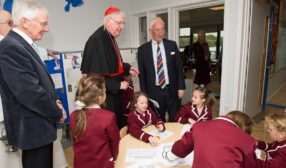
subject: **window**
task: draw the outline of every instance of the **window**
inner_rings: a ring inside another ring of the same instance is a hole
[[[211,54],[210,59],[212,60],[216,60],[217,56],[216,57],[217,50],[217,46],[216,48],[217,42],[217,32],[209,32],[211,33],[206,33],[206,40],[208,43]]]
[[[191,28],[189,27],[185,28],[180,28],[179,40],[180,48],[180,52],[183,52],[185,46],[189,45],[190,43]]]

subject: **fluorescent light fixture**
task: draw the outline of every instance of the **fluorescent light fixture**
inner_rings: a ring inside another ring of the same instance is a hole
[[[208,8],[211,10],[224,10],[224,6],[217,6],[213,7]]]

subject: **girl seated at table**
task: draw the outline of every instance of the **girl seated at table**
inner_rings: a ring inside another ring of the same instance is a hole
[[[101,109],[100,106],[105,102],[106,94],[105,82],[103,78],[99,77],[89,77],[85,76],[79,81],[76,99],[76,110],[71,113],[70,120],[70,127],[72,134],[73,143],[74,159],[74,168],[108,167],[113,168],[114,166],[114,162],[117,158],[119,147],[119,130],[116,123],[116,117],[114,113],[104,109]]]
[[[212,118],[212,108],[214,104],[214,100],[213,98],[208,96],[208,93],[206,89],[201,87],[196,87],[193,92],[192,95],[192,102],[190,102],[186,104],[181,108],[179,112],[176,116],[175,121],[180,122],[178,123],[184,124],[188,123],[193,124],[198,121],[202,121],[211,120]]]
[[[159,131],[164,131],[165,127],[163,121],[156,115],[155,114],[152,109],[148,107],[148,97],[145,93],[141,92],[136,92],[130,104],[130,107],[131,111],[128,115],[127,126],[128,124],[128,131],[132,136],[145,142],[149,142],[152,146],[157,146],[159,142],[159,139],[143,131],[142,128],[146,128],[150,125],[154,124]]]
[[[257,148],[265,151],[266,153],[266,157],[265,161],[257,159],[257,168],[278,168],[286,167],[286,113],[284,112],[280,112],[278,113],[274,113],[266,116],[265,119],[267,131],[268,132],[270,137],[273,141],[272,143],[267,143],[263,141],[258,141]]]

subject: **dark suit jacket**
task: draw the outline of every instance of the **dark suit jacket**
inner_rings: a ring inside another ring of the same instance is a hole
[[[55,93],[53,82],[45,66],[33,48],[23,38],[11,30],[10,33],[0,43],[0,91],[2,99],[5,127],[9,143],[24,150],[36,148],[53,142],[56,138],[56,124],[62,115],[61,111],[56,104],[57,97]]]
[[[156,76],[153,57],[152,48],[152,41],[149,41],[138,48],[138,64],[140,73],[139,76],[140,83],[140,87],[143,92],[147,93],[149,97],[156,100],[156,94],[155,96],[156,91],[155,80]],[[185,83],[182,69],[180,60],[180,56],[176,42],[170,40],[164,39],[163,42],[165,50],[166,56],[167,68],[168,70],[169,82],[171,93],[173,97],[178,97],[178,90],[182,90],[185,89]]]

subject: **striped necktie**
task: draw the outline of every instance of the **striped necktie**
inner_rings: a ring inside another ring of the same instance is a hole
[[[163,90],[166,86],[166,84],[164,70],[162,56],[159,44],[159,43],[158,41],[157,48],[157,73],[159,81],[159,85]]]

